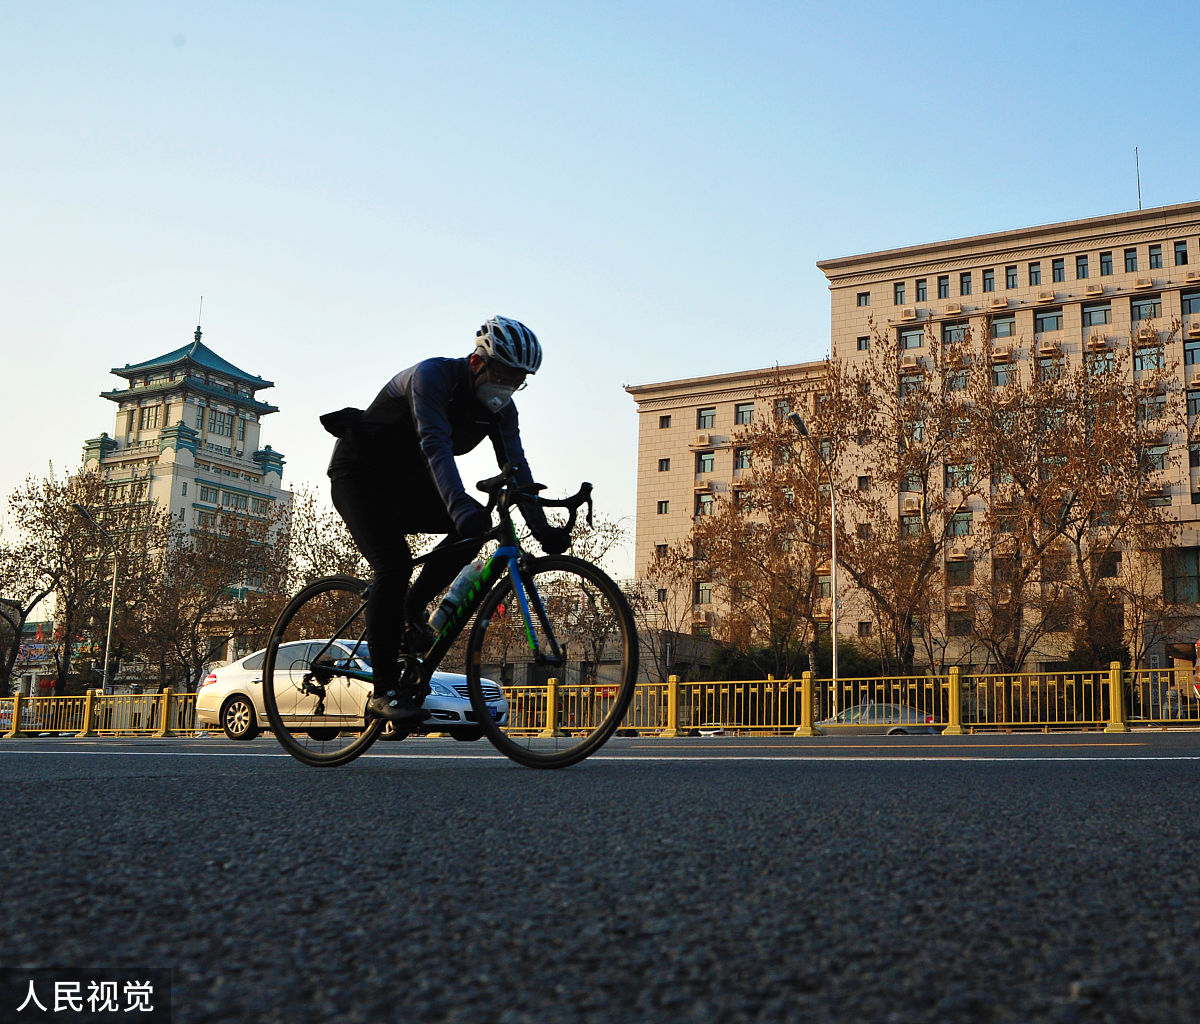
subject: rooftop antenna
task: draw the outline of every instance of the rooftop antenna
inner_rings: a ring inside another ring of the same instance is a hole
[[[198,315],[198,321],[195,333],[195,340],[198,344],[201,339],[201,328],[203,301],[203,297],[201,294]]]
[[[1135,167],[1137,178],[1138,210],[1142,211],[1142,201],[1140,185],[1140,164],[1138,154],[1138,147],[1135,146]]]

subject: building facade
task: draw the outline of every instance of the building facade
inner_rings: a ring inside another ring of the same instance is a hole
[[[1200,202],[994,233],[820,261],[817,265],[829,280],[831,300],[831,350],[834,360],[850,365],[868,358],[873,335],[889,332],[901,351],[900,364],[923,365],[929,344],[949,341],[969,327],[986,326],[993,361],[1007,373],[1028,373],[1031,361],[1049,357],[1077,364],[1099,352],[1135,347],[1131,366],[1178,367],[1179,384],[1186,392],[1190,437],[1200,416]],[[657,546],[685,537],[700,506],[709,466],[714,488],[733,486],[737,451],[731,435],[755,388],[771,371],[759,370],[628,388],[639,407],[637,562],[639,576],[650,566]],[[1189,456],[1172,463],[1160,498],[1179,525],[1179,550],[1194,553],[1194,589],[1200,599],[1200,445],[1189,444]],[[1151,667],[1182,653],[1194,637],[1179,637],[1159,645],[1149,659]],[[820,391],[823,363],[786,367]],[[839,625],[842,635],[854,631],[858,615],[848,613]],[[852,612],[857,597],[851,590],[842,597]],[[895,495],[898,517],[905,496]]]
[[[256,394],[274,383],[239,369],[203,344],[198,326],[192,343],[152,359],[111,370],[127,383],[100,395],[116,405],[114,434],[104,432],[84,443],[84,467],[104,472],[116,498],[158,502],[189,528],[206,525],[222,507],[264,516],[279,503],[289,503],[292,495],[282,487],[283,455],[261,441],[262,418],[278,409],[260,400]]]

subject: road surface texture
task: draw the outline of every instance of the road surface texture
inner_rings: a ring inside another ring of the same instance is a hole
[[[0,742],[6,882],[0,908],[0,967],[171,967],[175,1021],[574,1023],[851,1022],[862,1024],[1196,1021],[1200,1012],[1200,733],[1137,733],[1127,736],[894,737],[875,740],[619,739],[585,764],[558,773],[527,770],[496,756],[487,745],[423,739],[383,745],[345,769],[308,769],[285,756],[268,736],[255,741],[30,739]],[[0,1021],[26,1019],[0,1006]]]

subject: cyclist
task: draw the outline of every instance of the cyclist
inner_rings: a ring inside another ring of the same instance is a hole
[[[416,655],[426,652],[437,637],[426,621],[428,604],[478,552],[482,545],[442,551],[462,539],[481,537],[492,525],[484,507],[466,492],[453,458],[474,450],[485,437],[491,440],[499,465],[512,464],[520,486],[534,482],[520,440],[517,411],[511,397],[542,364],[542,348],[532,330],[516,320],[495,316],[477,330],[475,350],[464,358],[427,358],[393,376],[365,411],[349,408],[320,417],[327,430],[338,437],[328,469],[333,503],[374,574],[364,614],[375,685],[369,711],[394,722],[418,722],[426,716],[419,706],[422,698],[402,684],[400,664],[401,647]],[[525,520],[544,551],[559,554],[570,544],[566,529],[548,524],[541,506],[529,501],[521,506]],[[446,534],[410,585],[413,563],[408,533]]]

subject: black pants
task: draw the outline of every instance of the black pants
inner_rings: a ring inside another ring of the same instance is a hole
[[[429,602],[448,586],[460,569],[476,556],[482,545],[445,550],[462,539],[436,493],[422,493],[423,488],[404,486],[391,477],[341,476],[331,481],[331,496],[335,507],[374,574],[365,614],[368,645],[371,656],[377,694],[391,688],[399,680],[398,660],[405,622],[425,619]],[[419,532],[448,534],[427,558],[416,581],[409,587],[414,561],[406,534]]]

